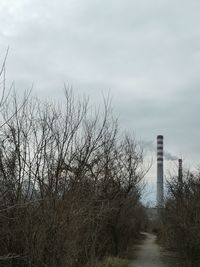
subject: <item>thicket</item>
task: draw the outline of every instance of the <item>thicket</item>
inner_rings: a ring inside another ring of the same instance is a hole
[[[109,257],[107,258],[103,261],[99,262],[98,261],[94,267],[128,267],[130,263],[129,260],[125,259],[123,259],[115,257]]]
[[[169,248],[179,252],[180,255],[184,262],[188,262],[188,267],[190,262],[193,266],[198,266],[194,264],[200,263],[200,172],[194,173],[187,172],[184,176],[184,180],[181,184],[176,177],[171,180],[168,185],[169,196],[166,202],[166,206],[164,210],[162,215],[162,219],[161,238]]]
[[[43,102],[31,96],[26,97],[20,105],[16,95],[5,95],[5,83],[3,82],[3,90],[1,103],[0,150],[0,266],[9,267],[29,267],[33,266],[44,267],[77,267],[87,265],[92,266],[96,260],[107,255],[116,255],[122,253],[139,233],[145,218],[144,210],[140,202],[140,183],[144,175],[142,150],[132,138],[118,133],[118,128],[108,104],[104,101],[104,111],[96,111],[90,107],[88,101],[75,99],[71,91],[65,89],[65,101],[63,105],[59,105]]]

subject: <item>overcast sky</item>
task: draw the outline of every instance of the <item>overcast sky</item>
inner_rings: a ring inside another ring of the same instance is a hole
[[[167,149],[177,156],[183,156],[185,162],[194,166],[199,162],[200,144],[200,125],[199,121],[200,99],[200,0],[75,0],[0,0],[0,60],[4,57],[8,44],[10,48],[7,64],[7,79],[10,83],[14,80],[19,91],[29,88],[34,81],[34,91],[41,97],[49,96],[53,98],[62,97],[63,83],[73,86],[74,90],[90,96],[92,101],[97,103],[103,94],[110,92],[113,102],[114,112],[119,117],[120,127],[134,132],[137,138],[146,142],[154,140],[157,134],[164,134]]]

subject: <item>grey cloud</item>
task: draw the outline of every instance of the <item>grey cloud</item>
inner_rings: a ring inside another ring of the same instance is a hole
[[[200,99],[199,87],[200,47],[200,35],[198,27],[200,21],[199,14],[200,3],[196,0],[190,1],[129,0],[112,0],[108,1],[102,0],[56,0],[49,1],[29,0],[7,1],[0,5],[0,29],[3,34],[0,40],[0,50],[2,56],[7,45],[11,46],[7,67],[7,81],[15,80],[19,91],[25,89],[35,82],[35,90],[41,95],[54,97],[58,96],[62,97],[62,88],[64,82],[73,86],[77,92],[91,95],[92,101],[98,103],[101,93],[109,90],[113,98],[114,111],[119,117],[120,127],[125,129],[134,130],[137,137],[146,140],[153,140],[158,133],[163,133],[166,138],[166,144],[169,150],[193,155],[192,160],[198,160],[200,148],[200,144],[196,141],[200,133],[197,117]]]

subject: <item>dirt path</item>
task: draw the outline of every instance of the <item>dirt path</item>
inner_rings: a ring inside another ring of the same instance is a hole
[[[128,266],[131,267],[168,267],[168,265],[166,265],[162,262],[161,255],[161,251],[159,245],[155,242],[156,240],[156,236],[152,234],[146,233],[141,233],[144,234],[146,238],[145,239],[141,244],[137,246],[136,255],[136,259]]]

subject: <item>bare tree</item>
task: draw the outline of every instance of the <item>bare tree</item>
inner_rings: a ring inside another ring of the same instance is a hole
[[[193,173],[186,171],[184,175],[184,180],[181,184],[177,177],[173,177],[173,178],[168,184],[169,196],[166,203],[166,208],[163,214],[163,220],[164,222],[161,229],[161,237],[164,243],[169,247],[179,252],[181,256],[188,265],[186,266],[195,266],[199,262],[200,248],[199,236],[200,232],[199,224],[200,220],[200,177],[199,172]]]
[[[87,263],[93,264],[96,259],[109,253],[114,254],[122,252],[139,232],[144,214],[140,200],[140,182],[143,177],[143,155],[141,149],[134,140],[126,136],[121,138],[118,132],[117,124],[112,115],[109,104],[105,100],[103,115],[98,112],[91,112],[87,100],[77,101],[70,90],[65,90],[65,102],[63,106],[57,106],[48,102],[42,102],[32,97],[26,98],[22,107],[19,103],[16,96],[6,106],[2,114],[4,120],[0,132],[1,143],[0,152],[0,222],[3,227],[0,232],[1,244],[0,265],[2,261],[4,266],[60,266],[82,266]]]

